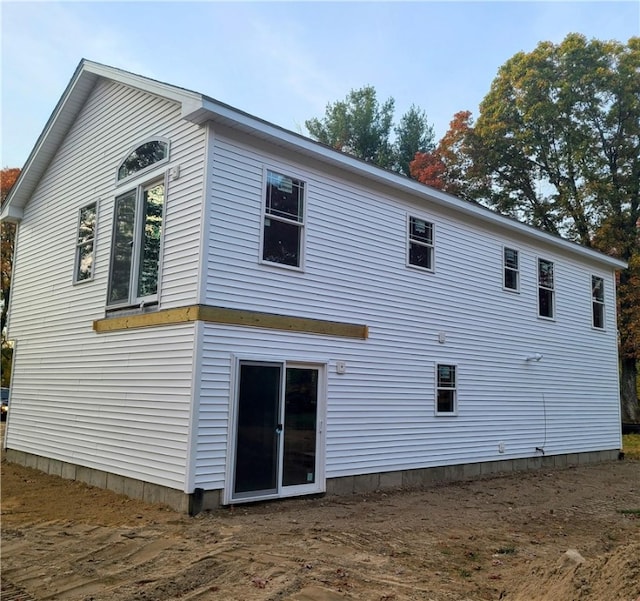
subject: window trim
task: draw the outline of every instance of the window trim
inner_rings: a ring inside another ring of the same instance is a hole
[[[113,205],[111,235],[111,244],[106,295],[106,309],[108,313],[133,307],[143,309],[147,306],[159,304],[160,293],[162,282],[162,277],[164,253],[166,214],[166,210],[168,194],[168,171],[164,171],[160,176],[148,179],[141,179],[137,182],[130,182],[131,186],[127,189],[116,194]],[[144,190],[160,184],[164,185],[164,193],[162,211],[162,230],[160,239],[156,293],[142,297],[137,296],[139,264],[141,253],[142,236],[140,234],[143,225],[141,212]],[[112,303],[109,298],[111,291],[115,228],[116,228],[116,209],[118,200],[135,190],[135,212],[133,229],[134,233],[134,245],[132,250],[129,283],[129,294],[127,299]],[[132,290],[136,290],[136,295],[132,296]]]
[[[265,165],[263,168],[263,178],[261,190],[261,205],[259,250],[258,263],[267,267],[274,267],[279,269],[283,269],[295,272],[304,272],[305,268],[305,257],[307,216],[308,194],[308,179],[304,177],[291,175],[291,170],[288,168],[283,168]],[[267,213],[267,192],[269,172],[273,173],[277,175],[301,182],[304,184],[302,196],[302,209],[301,220],[297,221],[277,215]],[[283,223],[296,226],[300,228],[298,255],[298,265],[292,265],[267,260],[263,258],[264,253],[265,233],[265,221],[267,217]]]
[[[520,250],[510,246],[502,245],[502,286],[504,291],[515,293],[520,293],[520,264],[521,266],[520,257]],[[515,252],[517,261],[517,268],[514,268],[507,266],[506,259],[506,251],[508,250]],[[516,288],[511,288],[506,285],[506,276],[507,270],[515,272],[516,282]]]
[[[537,317],[542,320],[551,321],[556,321],[556,265],[555,261],[537,256],[536,265],[536,281]],[[540,265],[542,261],[552,264],[552,287],[550,288],[540,285]],[[540,289],[549,290],[551,293],[551,316],[541,315],[540,299]]]
[[[95,200],[79,207],[78,212],[76,226],[76,242],[74,248],[74,268],[72,284],[75,286],[89,282],[94,281],[95,277],[96,251],[98,232],[99,200]],[[82,211],[92,206],[95,206],[95,225],[93,233],[93,237],[90,242],[92,245],[92,262],[91,277],[84,279],[78,279],[79,257],[79,250],[81,246],[87,246],[89,242],[80,243],[78,240],[80,231],[80,227],[82,216]]]
[[[161,136],[151,136],[140,141],[128,149],[127,153],[123,157],[118,163],[115,172],[115,178],[116,186],[127,185],[139,177],[153,178],[156,171],[164,172],[166,163],[170,162],[171,156],[171,143],[168,138]],[[155,141],[165,143],[167,147],[166,157],[121,179],[119,177],[119,172],[121,168],[130,155],[143,145]]]
[[[405,226],[406,238],[405,263],[406,267],[428,273],[435,273],[436,257],[436,246],[435,242],[436,236],[436,225],[434,221],[427,217],[419,216],[415,213],[407,213]],[[431,249],[431,267],[427,268],[410,262],[411,252],[411,243]],[[420,240],[412,239],[411,234],[411,225],[412,219],[420,220],[431,226],[431,244],[427,243]]]
[[[458,416],[459,408],[459,371],[457,363],[447,362],[435,362],[435,374],[434,388],[435,392],[434,399],[434,415],[437,417],[454,417]],[[448,412],[438,411],[438,392],[440,389],[447,390],[453,390],[453,411]],[[454,387],[445,387],[439,386],[439,369],[441,366],[452,367],[454,368]]]
[[[591,299],[592,329],[599,331],[606,331],[606,312],[605,289],[605,278],[603,277],[592,274],[591,277]],[[602,300],[597,300],[594,295],[594,279],[600,280],[602,288]],[[601,307],[602,315],[602,326],[595,326],[595,308],[597,304]]]

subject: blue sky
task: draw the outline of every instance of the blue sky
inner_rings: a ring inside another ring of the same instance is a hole
[[[286,128],[306,134],[304,120],[323,115],[327,103],[344,98],[351,89],[373,84],[381,101],[392,95],[396,101],[396,120],[413,103],[425,109],[439,140],[455,111],[471,110],[476,117],[479,105],[501,65],[518,51],[531,51],[542,39],[558,43],[570,32],[580,32],[590,38],[626,40],[640,34],[640,4],[639,0],[594,2],[456,2],[56,2],[0,2],[1,31],[2,127],[0,166],[22,166],[82,57],[197,91]]]

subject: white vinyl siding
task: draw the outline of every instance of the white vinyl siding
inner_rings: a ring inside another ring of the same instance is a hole
[[[116,185],[116,172],[120,161],[133,146],[153,134],[171,139],[171,166],[180,165],[180,178],[168,181],[166,193],[165,229],[160,306],[166,308],[197,302],[198,256],[203,179],[204,129],[182,120],[178,104],[120,85],[99,80],[26,207],[19,235],[13,281],[10,336],[18,341],[12,386],[12,415],[7,442],[9,447],[180,489],[184,488],[185,469],[191,410],[191,388],[193,369],[193,324],[97,335],[92,329],[93,320],[104,317],[109,271],[114,200],[124,189]],[[79,207],[90,198],[99,200],[93,284],[73,286],[71,275],[75,259]]]
[[[66,341],[41,329],[24,332],[15,357],[11,425],[7,441],[10,448],[179,489],[184,489],[191,397],[191,380],[193,360],[193,324],[101,335],[85,336],[87,315],[75,313],[79,326],[67,328]],[[41,351],[46,346],[56,349],[55,353]]]
[[[327,477],[533,456],[547,434],[545,453],[553,454],[620,448],[615,335],[608,331],[594,340],[585,318],[591,310],[583,294],[585,277],[594,269],[572,255],[544,248],[545,256],[555,262],[558,322],[537,319],[537,255],[540,249],[523,238],[516,240],[498,229],[487,231],[482,225],[429,205],[428,214],[438,233],[438,269],[426,281],[421,270],[406,269],[407,216],[424,214],[425,206],[349,179],[339,172],[249,146],[249,141],[218,128],[214,152],[215,168],[210,186],[211,202],[206,303],[220,306],[369,325],[369,339],[357,340],[206,324],[203,347],[202,386],[196,467],[198,486],[220,488],[224,479],[232,353],[310,361],[328,361],[327,418]],[[262,175],[265,164],[281,173],[293,173],[307,183],[305,273],[263,269],[254,259],[259,252],[263,199]],[[457,386],[464,409],[453,421],[434,415],[436,363],[458,365]],[[502,246],[517,247],[519,254],[520,295],[505,295],[495,279],[503,268]],[[614,292],[612,273],[604,269],[605,296],[612,300]],[[533,364],[524,359],[533,352],[543,352],[544,360]],[[346,361],[346,374],[336,374],[335,361]],[[581,374],[567,385],[566,372]],[[504,441],[505,453],[498,453],[499,443]]]

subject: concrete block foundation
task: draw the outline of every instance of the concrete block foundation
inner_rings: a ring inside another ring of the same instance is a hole
[[[470,480],[502,474],[551,468],[559,468],[618,460],[619,449],[559,455],[551,455],[452,465],[330,478],[326,483],[326,494],[330,496],[343,496],[384,490],[403,489],[417,489],[441,483]],[[150,503],[163,504],[179,512],[194,515],[200,512],[217,509],[221,505],[222,491],[197,489],[193,493],[188,494],[176,489],[65,462],[11,449],[6,449],[6,460],[15,463],[67,479],[82,481],[89,485],[107,489],[123,495]]]

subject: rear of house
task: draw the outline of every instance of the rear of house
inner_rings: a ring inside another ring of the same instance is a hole
[[[20,221],[11,304],[10,336],[17,341],[12,386],[12,406],[5,443],[11,459],[183,509],[280,497],[408,485],[493,472],[613,458],[621,447],[614,272],[624,264],[354,159],[191,92],[83,60],[2,215]]]

